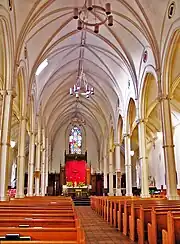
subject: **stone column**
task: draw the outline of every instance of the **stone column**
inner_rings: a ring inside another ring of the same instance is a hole
[[[41,152],[41,124],[40,115],[38,118],[38,126],[37,141],[36,159],[35,174],[35,195],[38,196],[40,195],[40,168]]]
[[[104,191],[107,191],[108,186],[107,185],[107,156],[104,156]]]
[[[115,154],[116,160],[115,158],[116,162],[116,196],[120,196],[122,195],[121,190],[121,157],[120,146],[121,148],[120,144],[115,144]]]
[[[150,197],[149,192],[149,184],[148,179],[149,173],[148,160],[146,150],[146,127],[145,120],[138,120],[138,131],[139,149],[139,159],[141,170],[141,196],[142,198],[146,198]]]
[[[124,136],[125,150],[125,164],[126,180],[126,196],[130,196],[134,195],[132,193],[132,167],[131,163],[130,148],[130,136],[129,134],[125,134]]]
[[[48,188],[48,180],[49,166],[49,151],[48,138],[46,138],[46,155],[45,170],[45,194],[49,193],[47,192]]]
[[[24,189],[25,171],[25,154],[26,136],[26,123],[27,119],[24,117],[22,117],[20,121],[20,131],[18,140],[19,140],[18,150],[17,167],[17,179],[16,194],[15,198],[24,198]]]
[[[42,133],[42,142],[43,140],[42,147],[42,154],[41,169],[41,195],[44,196],[45,196],[45,174],[46,158],[46,145],[45,141],[46,143],[45,136],[45,131],[43,128]]]
[[[33,172],[34,174],[34,165],[35,149],[35,133],[31,132],[30,135],[29,153],[28,172],[28,184],[27,195],[29,196],[33,196],[33,191],[34,177]]]
[[[0,186],[0,201],[4,201],[8,200],[7,192],[8,188],[8,172],[9,154],[10,142],[11,126],[12,110],[13,98],[14,94],[12,90],[2,90],[1,93],[3,100],[2,104],[1,123],[1,141],[0,160],[0,181],[1,179]]]
[[[109,152],[109,195],[112,196],[114,195],[113,190],[113,152],[111,149]]]
[[[179,199],[179,197],[177,193],[177,189],[176,172],[175,160],[174,151],[173,136],[172,129],[171,112],[170,103],[170,99],[167,95],[160,94],[160,99],[161,118],[162,122],[163,142],[163,146],[165,163],[166,173],[166,177],[167,195],[168,199]]]

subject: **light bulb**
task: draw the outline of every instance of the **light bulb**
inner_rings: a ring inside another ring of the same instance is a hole
[[[78,24],[77,28],[78,30],[82,30],[82,23],[78,18]]]
[[[105,6],[106,14],[109,15],[111,14],[111,4],[110,3],[106,3]]]
[[[88,0],[87,3],[87,8],[90,12],[93,8],[92,5],[92,0]]]
[[[98,34],[99,32],[99,25],[97,23],[94,28],[94,33]]]
[[[108,17],[108,26],[113,26],[113,16],[111,15],[109,16]]]
[[[74,13],[73,17],[74,19],[78,19],[78,8],[74,8],[73,14]]]

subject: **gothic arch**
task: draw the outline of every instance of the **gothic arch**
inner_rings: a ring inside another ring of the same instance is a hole
[[[133,131],[133,130],[136,126],[135,120],[136,118],[136,108],[135,101],[131,98],[130,98],[128,106],[127,115],[127,121],[126,128],[126,132],[131,134]]]
[[[162,69],[163,69],[162,82],[162,88],[166,95],[167,94],[172,95],[173,91],[176,87],[178,84],[180,80],[179,66],[180,50],[180,28],[177,28],[172,34],[168,42],[166,49],[164,61]]]
[[[117,143],[121,143],[123,139],[123,120],[121,115],[119,115],[117,129]]]
[[[69,125],[65,131],[65,144],[66,152],[69,152],[69,137],[71,130],[75,125],[71,124],[69,124]],[[85,153],[86,149],[86,131],[83,125],[77,125],[77,127],[81,129],[82,137],[82,153]]]

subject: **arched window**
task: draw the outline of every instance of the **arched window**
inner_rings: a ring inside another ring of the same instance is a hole
[[[82,152],[82,134],[80,129],[76,126],[75,126],[71,129],[69,139],[69,148],[70,154],[81,154]]]

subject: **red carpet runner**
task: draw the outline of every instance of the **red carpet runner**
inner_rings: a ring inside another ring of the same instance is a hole
[[[124,236],[109,225],[89,207],[88,206],[86,207],[75,207],[76,210],[79,218],[81,222],[81,226],[84,228],[86,239],[86,243],[89,244],[132,244],[136,243],[131,241],[126,237]]]

